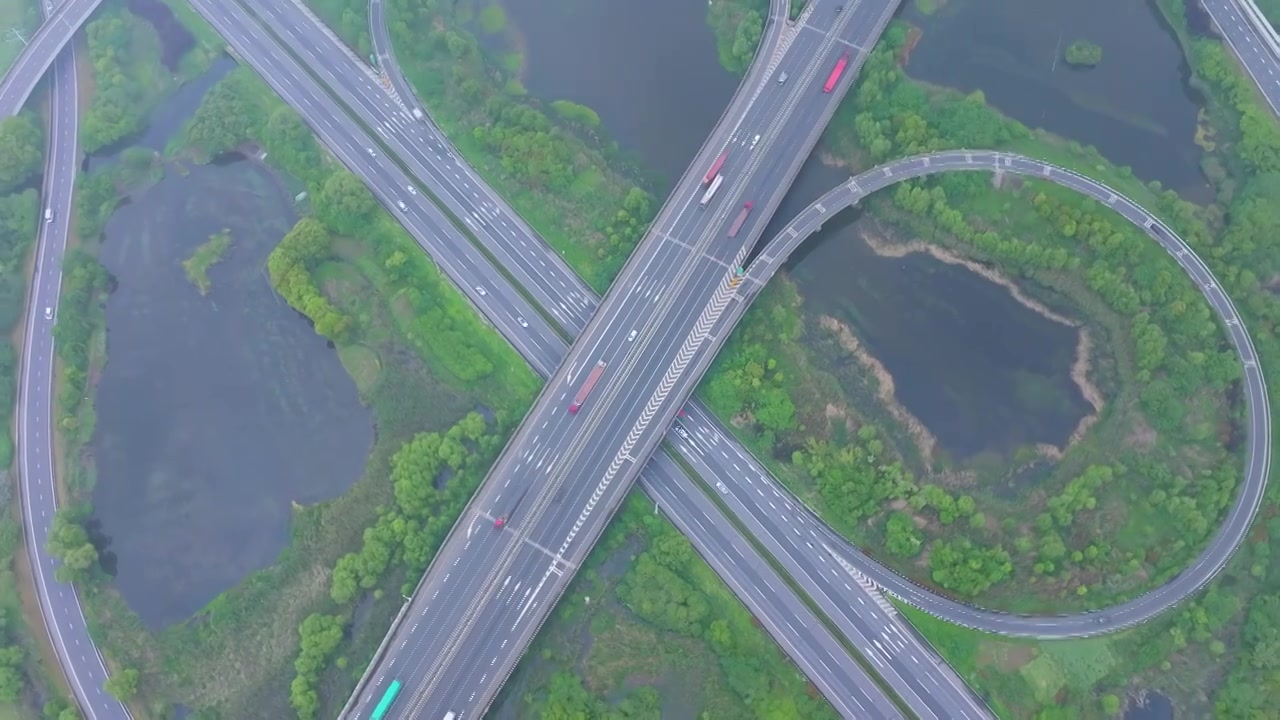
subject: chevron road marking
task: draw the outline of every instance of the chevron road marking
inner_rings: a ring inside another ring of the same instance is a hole
[[[734,295],[733,291],[740,279],[735,271],[747,257],[747,248],[743,248],[735,258],[732,264],[735,269],[726,274],[669,368],[604,475],[554,557],[560,561],[618,472],[627,461],[635,462],[632,451],[685,369],[705,340]]]
[[[865,575],[852,565],[842,556],[838,554],[827,544],[823,542],[823,547],[832,558],[871,595],[876,604],[890,617],[896,616],[897,612],[896,608],[885,598],[883,590]]]

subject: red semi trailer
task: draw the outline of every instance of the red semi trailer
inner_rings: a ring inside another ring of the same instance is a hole
[[[830,93],[838,82],[849,61],[849,53],[845,52],[841,56],[828,78],[823,89],[824,93]]]
[[[605,370],[606,363],[601,359],[591,371],[575,396],[568,409],[570,413],[577,413],[595,386]]]
[[[753,202],[747,202],[731,226],[728,233],[728,238],[735,238],[744,223],[748,217],[753,207]]]
[[[714,162],[704,177],[703,182],[704,185],[712,182],[719,173],[727,158],[728,152],[726,149]]]

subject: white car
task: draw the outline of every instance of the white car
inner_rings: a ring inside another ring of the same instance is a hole
[[[372,157],[376,157],[376,155],[375,151],[371,148],[367,148],[367,153]]]
[[[406,185],[408,192],[412,195],[416,195],[417,193],[416,189],[411,185],[407,186]]]
[[[632,330],[629,335],[628,338],[628,342],[632,341],[636,338],[637,334],[637,330]]]
[[[52,320],[53,316],[53,311],[51,307],[45,307],[45,320]]]
[[[476,286],[475,289],[478,294],[482,296],[488,295],[484,287],[480,286]]]
[[[675,430],[678,435],[687,441],[691,439],[690,438],[689,433],[682,427],[676,424]]]
[[[402,201],[398,201],[397,204],[400,210],[405,211],[407,208],[404,202]]]
[[[523,317],[517,317],[517,321],[520,326],[524,328],[528,328],[528,324]]]

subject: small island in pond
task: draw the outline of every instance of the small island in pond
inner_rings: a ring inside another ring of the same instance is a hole
[[[1081,67],[1094,67],[1102,61],[1102,50],[1099,46],[1087,41],[1080,40],[1070,44],[1065,51],[1065,61],[1072,66]]]
[[[207,295],[211,288],[208,272],[213,265],[220,261],[231,243],[229,228],[222,231],[211,236],[209,240],[197,247],[191,257],[182,263],[188,278],[196,287],[202,295]]]

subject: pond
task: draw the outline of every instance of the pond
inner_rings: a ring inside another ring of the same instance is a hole
[[[165,178],[119,209],[107,223],[100,259],[118,283],[106,306],[108,361],[97,384],[97,423],[92,449],[97,471],[94,515],[116,561],[116,585],[128,604],[149,627],[158,628],[187,618],[223,591],[276,560],[288,541],[293,508],[338,497],[360,476],[373,437],[372,420],[333,349],[271,289],[265,269],[266,257],[295,221],[291,198],[271,171],[251,161],[234,159],[181,172],[170,168]],[[207,294],[202,294],[182,266],[198,248],[220,233],[230,239],[226,251],[207,271]]]
[[[1194,201],[1212,200],[1212,193],[1200,168],[1202,149],[1195,143],[1199,100],[1187,82],[1189,71],[1178,42],[1151,0],[952,0],[928,17],[909,9],[905,16],[923,29],[923,37],[911,53],[907,72],[914,78],[963,91],[981,90],[990,104],[1028,126],[1041,128],[1095,147],[1111,161],[1132,167],[1139,179],[1157,181]],[[1102,48],[1102,62],[1090,69],[1074,69],[1062,60],[1065,48],[1081,39]]]

